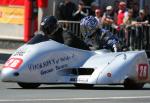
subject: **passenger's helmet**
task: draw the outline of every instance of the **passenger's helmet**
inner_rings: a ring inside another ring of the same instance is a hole
[[[40,25],[40,27],[41,31],[42,31],[46,34],[50,34],[54,32],[58,27],[57,20],[54,16],[48,16],[44,17]]]
[[[99,25],[98,21],[97,20],[94,16],[86,16],[88,17],[83,17],[85,18],[81,19],[80,26],[80,30],[82,34],[83,37],[87,36],[85,37],[89,36],[93,36],[91,35],[98,29]]]

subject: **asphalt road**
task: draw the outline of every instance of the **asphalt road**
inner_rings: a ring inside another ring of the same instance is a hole
[[[76,88],[72,85],[42,85],[37,89],[23,89],[19,87],[16,83],[6,83],[0,82],[0,103],[150,103],[150,84],[146,84],[143,89],[139,90],[126,90],[122,87],[124,86],[110,86],[104,85],[106,86],[101,85],[101,86],[96,85],[94,88],[90,89],[78,89]],[[4,61],[0,61],[0,69],[2,66]]]
[[[150,101],[150,86],[149,84],[144,87],[144,89],[140,90],[125,90],[120,86],[96,86],[92,89],[78,89],[76,88],[72,85],[42,85],[37,89],[22,89],[17,85],[13,83],[4,83],[0,82],[0,103],[43,103],[149,103]]]

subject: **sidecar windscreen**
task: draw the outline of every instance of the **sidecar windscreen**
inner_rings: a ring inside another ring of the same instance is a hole
[[[41,35],[36,35],[26,44],[36,44],[42,42],[50,40],[47,38],[47,37],[40,34]]]

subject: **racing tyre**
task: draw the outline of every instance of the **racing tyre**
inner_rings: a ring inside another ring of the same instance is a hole
[[[95,85],[91,84],[74,84],[75,87],[78,88],[88,89],[93,87]]]
[[[144,83],[137,83],[133,80],[129,79],[126,79],[124,82],[124,88],[127,89],[142,89],[144,85]]]
[[[41,85],[37,83],[18,83],[19,86],[25,89],[34,89],[39,87]]]

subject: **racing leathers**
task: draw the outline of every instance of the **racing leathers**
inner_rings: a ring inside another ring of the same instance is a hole
[[[82,40],[76,36],[70,31],[68,30],[64,30],[62,34],[63,40],[64,40],[64,44],[68,45],[68,46],[80,49],[86,50],[90,50],[90,49],[86,43]]]
[[[98,29],[90,36],[86,36],[84,39],[85,43],[87,43],[87,44],[90,48],[95,50],[102,49],[108,49],[115,52],[119,51],[119,46],[120,46],[119,42],[120,44],[119,40],[115,34],[113,34],[107,30],[103,29]]]
[[[54,33],[50,35],[48,34],[44,34],[43,32],[41,33],[37,33],[37,35],[41,35],[41,38],[45,38],[45,40],[47,40],[51,39],[55,41],[69,46],[72,47],[85,50],[90,50],[88,46],[87,47],[86,43],[83,42],[85,41],[83,41],[73,34],[71,31],[67,30],[63,30],[62,28],[58,28]]]

